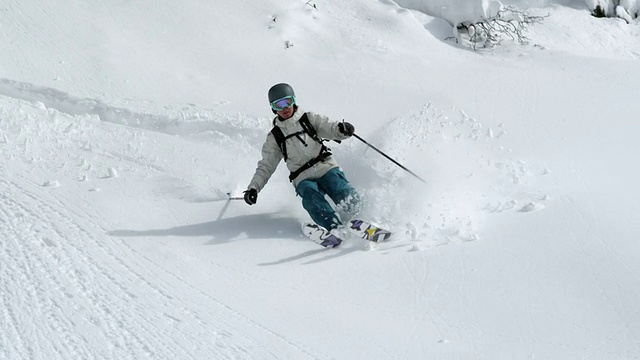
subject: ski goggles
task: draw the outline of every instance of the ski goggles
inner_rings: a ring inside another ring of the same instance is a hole
[[[294,104],[295,106],[295,98],[292,96],[288,96],[281,98],[272,102],[271,105],[272,109],[276,111],[280,111],[293,106]]]

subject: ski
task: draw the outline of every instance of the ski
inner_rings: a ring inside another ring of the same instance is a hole
[[[314,223],[308,222],[302,223],[302,230],[303,234],[311,240],[320,245],[324,247],[330,248],[339,246],[342,242],[342,239],[331,233],[327,230],[320,226]]]
[[[368,222],[356,219],[352,219],[347,227],[350,232],[359,237],[371,241],[376,242],[380,242],[388,239],[391,237],[392,233],[389,231],[376,226]]]

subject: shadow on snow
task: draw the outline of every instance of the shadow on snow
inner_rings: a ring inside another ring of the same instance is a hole
[[[300,238],[301,234],[299,230],[300,224],[298,219],[291,217],[284,217],[273,214],[257,214],[240,216],[201,223],[162,229],[136,230],[123,229],[110,231],[108,234],[113,236],[128,237],[155,237],[166,236],[187,237],[212,236],[212,239],[206,245],[212,245],[225,243],[241,239],[294,238],[292,239]]]

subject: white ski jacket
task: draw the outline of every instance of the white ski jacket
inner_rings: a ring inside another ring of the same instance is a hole
[[[256,171],[247,189],[256,189],[259,193],[266,184],[284,157],[273,135],[270,131],[262,148],[262,159],[258,162]],[[286,140],[287,159],[286,164],[290,172],[294,172],[302,166],[319,155],[322,146],[307,133],[303,133]],[[338,128],[339,122],[335,122],[326,117],[311,112],[307,112],[308,119],[321,139],[342,140],[349,138],[341,133]],[[338,167],[338,163],[331,156],[317,163],[297,176],[292,182],[294,187],[304,180],[320,178],[333,168]],[[299,107],[292,117],[285,120],[275,118],[275,125],[279,127],[285,137],[303,130],[299,121],[304,112]]]

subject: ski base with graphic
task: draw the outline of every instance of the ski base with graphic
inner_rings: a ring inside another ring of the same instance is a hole
[[[342,242],[342,239],[341,239],[324,228],[314,223],[308,222],[302,223],[302,230],[303,234],[316,243],[324,247],[330,248],[339,246]]]
[[[361,220],[355,219],[351,219],[348,224],[347,227],[350,232],[356,236],[370,241],[377,242],[381,242],[387,240],[391,237],[392,233],[385,229],[376,226],[368,222]]]

